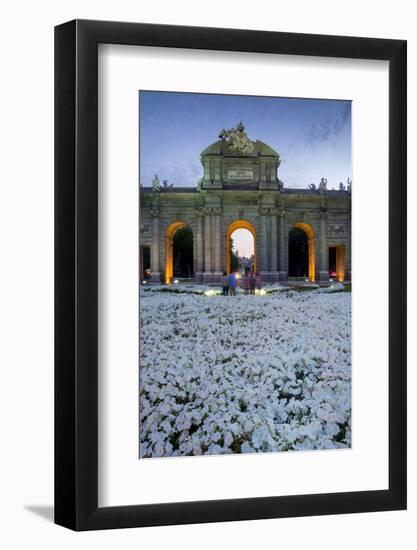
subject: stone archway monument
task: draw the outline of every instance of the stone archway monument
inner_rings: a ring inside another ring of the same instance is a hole
[[[310,281],[329,282],[329,247],[337,245],[343,253],[339,253],[337,271],[340,279],[350,280],[351,236],[351,187],[342,186],[337,190],[327,190],[327,181],[323,177],[318,186],[311,185],[307,188],[286,188],[277,175],[281,160],[278,152],[269,145],[259,140],[250,139],[243,124],[239,122],[235,128],[221,130],[217,140],[201,152],[202,176],[196,187],[173,187],[157,186],[141,188],[140,201],[141,245],[151,246],[152,282],[171,281],[172,249],[163,241],[172,237],[166,233],[166,228],[176,228],[178,223],[189,226],[193,233],[194,278],[196,282],[219,283],[223,273],[228,271],[230,263],[229,252],[231,229],[248,228],[253,235],[257,269],[264,282],[288,281],[288,236],[291,228],[297,226],[306,231],[309,242],[309,277]]]

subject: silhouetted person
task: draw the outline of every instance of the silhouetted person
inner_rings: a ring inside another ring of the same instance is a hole
[[[255,292],[256,280],[255,275],[253,271],[250,273],[249,284],[250,290],[250,294],[255,294]]]
[[[228,277],[229,295],[233,296],[236,295],[236,291],[237,281],[236,276],[234,273],[230,273]]]
[[[260,274],[257,272],[256,271],[255,278],[255,285],[256,289],[260,291],[262,288],[262,283]]]
[[[249,292],[250,286],[250,279],[248,271],[245,271],[245,274],[243,278],[243,283],[244,293],[246,296]]]
[[[221,280],[222,284],[222,295],[227,297],[229,289],[228,277],[226,273],[227,272],[223,272],[223,275]]]

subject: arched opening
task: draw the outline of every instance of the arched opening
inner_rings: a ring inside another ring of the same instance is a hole
[[[245,271],[245,268],[256,270],[256,230],[252,224],[244,220],[237,220],[230,225],[226,233],[226,269],[227,273],[240,270]]]
[[[175,277],[182,278],[193,278],[193,234],[191,228],[183,222],[174,222],[166,229],[166,247],[165,270],[165,282],[170,285]]]
[[[329,277],[335,277],[339,282],[343,282],[345,278],[345,244],[341,244],[336,246],[329,246]]]
[[[151,255],[150,246],[142,245],[144,246],[140,246],[140,275],[141,281],[146,281],[150,279],[151,273]]]
[[[289,277],[307,277],[311,282],[315,282],[315,248],[314,229],[308,224],[302,223],[298,223],[289,231],[288,248],[289,256],[288,273]]]

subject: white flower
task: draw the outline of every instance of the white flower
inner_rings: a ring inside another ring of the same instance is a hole
[[[221,434],[218,432],[216,432],[212,434],[211,439],[214,442],[218,442],[221,438]]]
[[[229,431],[225,433],[224,440],[224,445],[225,447],[229,447],[232,445],[234,438],[233,440],[233,435]]]
[[[220,446],[216,444],[211,444],[208,449],[208,454],[222,454],[224,453],[224,449]]]
[[[241,452],[244,453],[252,453],[256,452],[254,448],[250,446],[250,445],[246,440],[241,446]]]
[[[243,426],[245,432],[250,432],[253,428],[254,425],[252,421],[248,420],[245,420]]]

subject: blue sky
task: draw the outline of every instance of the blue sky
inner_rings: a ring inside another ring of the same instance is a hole
[[[321,176],[328,179],[328,188],[337,188],[341,180],[345,183],[348,177],[352,177],[351,156],[351,102],[336,100],[298,99],[187,93],[140,91],[140,100],[140,182],[149,186],[154,173],[158,174],[161,181],[165,179],[178,186],[195,186],[202,173],[200,158],[201,151],[217,140],[220,129],[235,127],[239,120],[243,122],[250,139],[263,141],[279,152],[281,159],[278,175],[286,187],[306,188],[309,183],[319,183]]]

